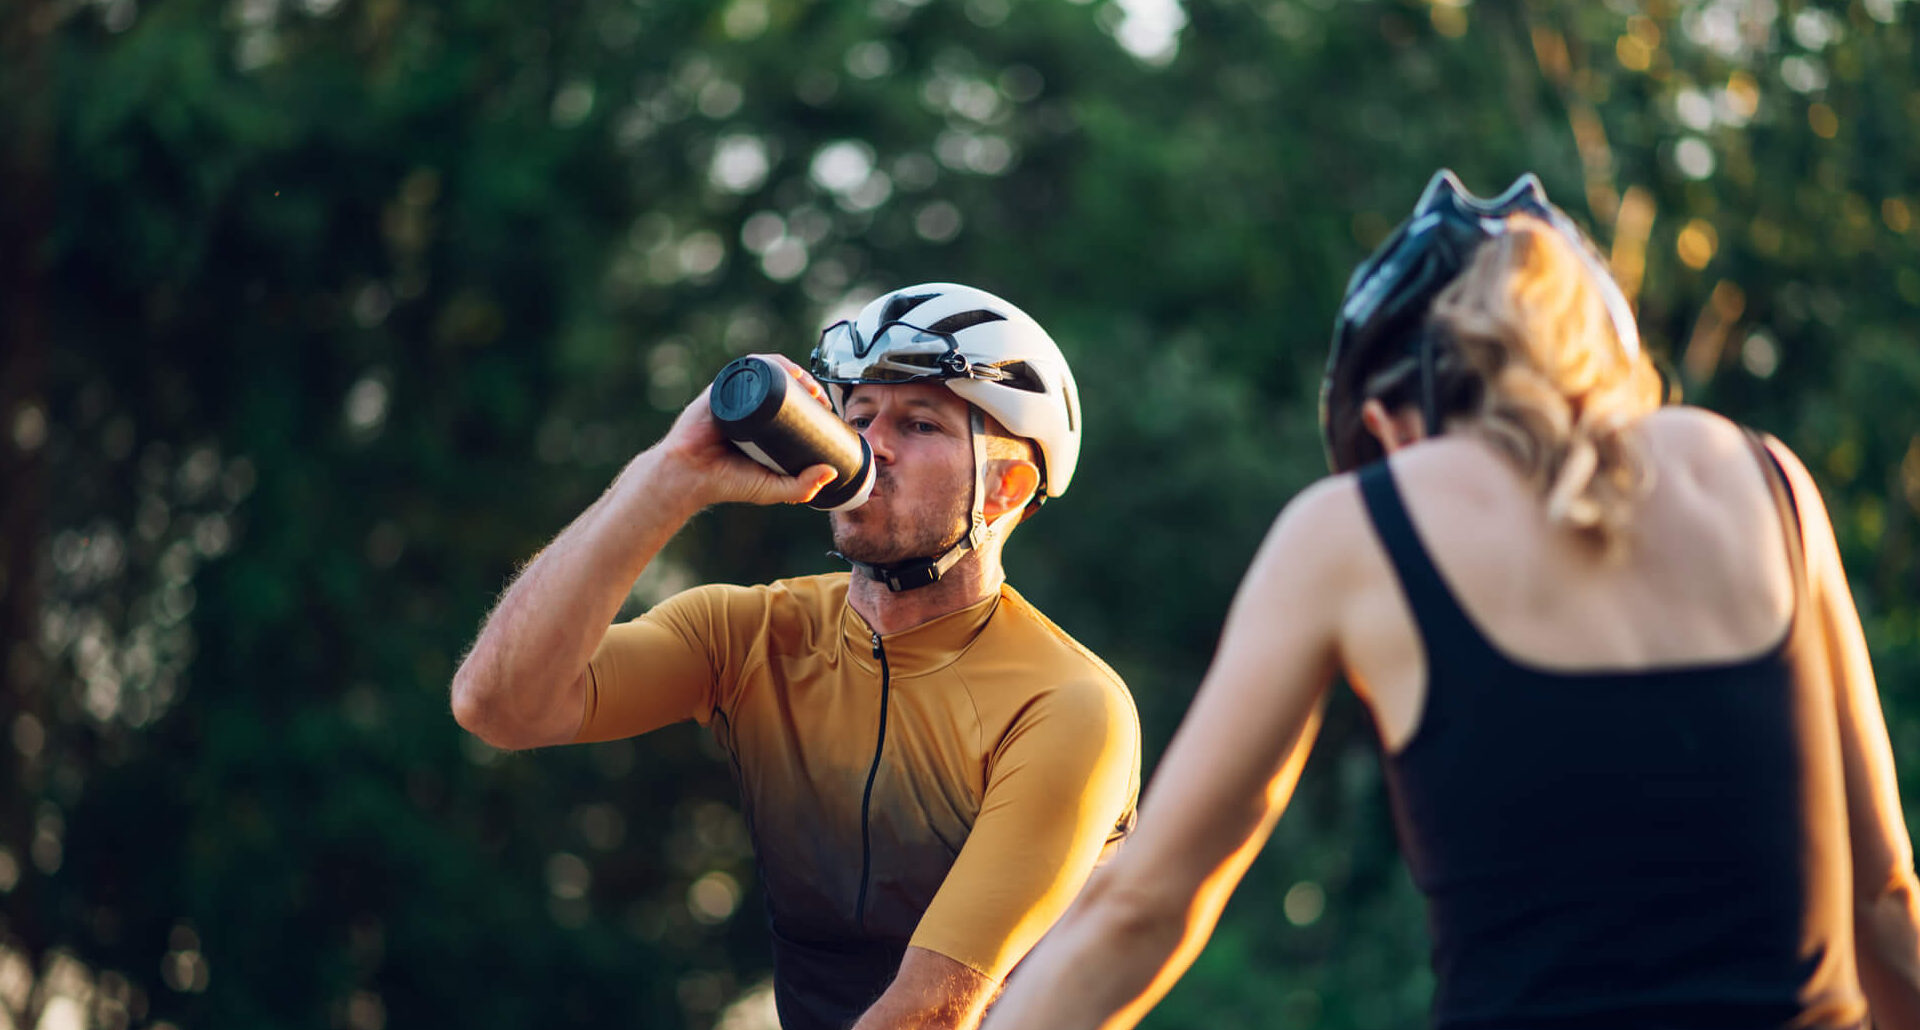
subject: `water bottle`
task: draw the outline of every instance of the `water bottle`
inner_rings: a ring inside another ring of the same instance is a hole
[[[709,398],[710,409],[723,434],[753,460],[788,477],[820,463],[833,467],[838,475],[807,504],[823,511],[847,510],[866,503],[876,478],[871,449],[859,434],[796,382],[781,364],[750,355],[730,362],[714,377]]]

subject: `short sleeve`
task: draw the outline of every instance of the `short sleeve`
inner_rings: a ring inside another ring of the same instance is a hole
[[[952,958],[998,981],[1003,979],[1059,917],[1084,884],[1109,840],[1130,825],[1139,785],[1139,725],[1130,700],[1118,683],[1088,681],[1062,685],[1036,699],[1021,715],[994,753],[980,813],[955,863],[918,926],[910,943]]]
[[[720,672],[730,635],[727,619],[730,588],[709,586],[683,591],[632,621],[611,625],[589,662],[586,706],[575,743],[604,741],[634,736],[691,718],[705,726],[716,707]]]

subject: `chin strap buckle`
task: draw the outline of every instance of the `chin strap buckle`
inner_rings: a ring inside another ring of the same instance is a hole
[[[933,562],[918,561],[909,564],[907,568],[892,568],[884,570],[874,569],[891,592],[900,592],[931,585],[940,579],[941,572]]]
[[[850,558],[836,550],[827,552],[829,557],[846,562],[859,572],[871,579],[886,585],[891,592],[902,592],[935,584],[969,550],[964,540],[936,560],[929,558],[910,559],[893,563],[869,563]]]

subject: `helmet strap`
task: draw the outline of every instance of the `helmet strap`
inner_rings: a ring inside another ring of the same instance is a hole
[[[1440,435],[1442,419],[1437,394],[1437,378],[1434,333],[1431,328],[1423,326],[1420,330],[1419,349],[1419,371],[1421,402],[1426,436],[1431,437]]]
[[[973,461],[973,483],[968,535],[966,543],[969,548],[977,548],[984,542],[987,527],[984,512],[988,460],[986,442],[987,437],[983,410],[969,403],[969,427]]]
[[[940,555],[885,563],[869,563],[849,558],[837,552],[829,552],[831,556],[847,561],[857,571],[887,586],[890,592],[901,592],[935,584],[969,551],[981,548],[993,531],[1009,519],[1019,517],[1021,510],[1011,510],[989,524],[984,515],[988,461],[984,415],[981,409],[970,404],[969,426],[973,460],[973,488],[967,535]]]

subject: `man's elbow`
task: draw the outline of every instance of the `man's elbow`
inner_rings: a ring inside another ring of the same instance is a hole
[[[456,673],[451,690],[451,706],[453,717],[458,725],[492,747],[507,750],[516,750],[534,745],[522,739],[522,734],[516,732],[516,722],[507,710],[506,699],[498,686],[479,670],[471,656]]]
[[[472,669],[473,663],[470,657],[456,672],[450,691],[451,708],[454,719],[461,728],[491,743],[488,737],[493,721],[492,712],[495,706],[489,702],[485,688],[479,681],[480,677]]]

